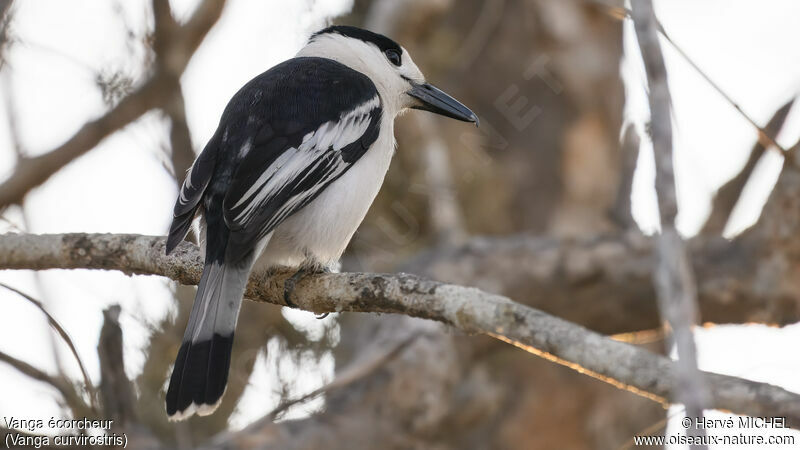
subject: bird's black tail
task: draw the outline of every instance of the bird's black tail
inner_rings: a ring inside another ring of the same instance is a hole
[[[185,334],[175,362],[166,397],[166,409],[170,420],[183,420],[196,413],[201,416],[211,414],[218,406],[226,386],[230,363],[234,331],[242,299],[251,267],[253,262],[249,259],[234,264],[219,262],[207,262],[201,278]]]

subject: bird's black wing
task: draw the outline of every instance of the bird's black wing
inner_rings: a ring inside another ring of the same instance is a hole
[[[166,250],[167,255],[186,237],[197,210],[214,173],[220,138],[218,132],[210,140],[204,149],[194,161],[185,178],[173,211],[173,221],[171,225],[167,241]]]
[[[285,219],[306,205],[351,167],[377,139],[382,113],[380,98],[374,84],[364,75],[330,59],[318,58],[295,58],[279,65],[250,82],[234,98],[223,116],[223,122],[228,122],[227,133],[244,137],[236,143],[237,163],[225,196],[223,208],[225,222],[230,231],[225,259],[242,257],[255,248],[256,244]]]

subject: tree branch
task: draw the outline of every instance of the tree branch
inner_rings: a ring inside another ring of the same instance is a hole
[[[656,170],[656,188],[662,229],[655,238],[657,263],[653,273],[661,318],[669,322],[679,359],[676,365],[674,397],[686,407],[686,416],[698,420],[703,417],[703,412],[710,399],[706,379],[700,376],[692,328],[697,322],[696,286],[693,272],[684,241],[676,229],[675,221],[678,211],[674,171],[672,130],[671,125],[671,100],[667,80],[667,73],[658,38],[657,21],[651,0],[639,0],[632,3],[632,15],[648,81],[652,139]],[[705,436],[705,430],[697,427],[690,427],[687,433],[694,436]],[[696,448],[707,448],[704,444]]]
[[[172,34],[172,39],[165,54],[165,60],[147,81],[133,93],[122,100],[103,116],[87,123],[74,135],[63,144],[53,150],[38,156],[19,159],[12,175],[0,184],[0,210],[11,204],[20,203],[30,190],[42,184],[64,166],[87,152],[99,144],[102,140],[140,117],[148,111],[161,105],[170,98],[170,94],[176,87],[175,81],[183,71],[197,48],[221,14],[225,2],[220,0],[205,0],[199,5],[190,19],[177,33]]]
[[[440,283],[405,274],[342,273],[310,275],[297,282],[292,301],[302,309],[317,313],[334,312],[366,312],[393,313],[439,321],[466,333],[486,334],[511,343],[550,360],[665,405],[672,400],[674,365],[670,360],[641,349],[613,340],[561,319],[478,289]],[[195,245],[183,242],[170,257],[164,254],[164,238],[151,236],[94,234],[37,235],[8,234],[0,236],[0,269],[66,269],[77,268],[119,270],[125,273],[161,275],[186,284],[197,284],[202,270],[201,254]],[[800,396],[775,386],[723,375],[701,372],[703,378],[711,388],[710,407],[753,416],[784,416],[792,427],[800,427]],[[270,274],[253,274],[246,293],[246,298],[283,305],[283,283],[292,272]]]

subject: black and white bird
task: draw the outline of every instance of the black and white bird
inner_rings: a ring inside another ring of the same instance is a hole
[[[255,268],[266,269],[280,265],[305,270],[333,270],[379,190],[395,150],[394,117],[409,108],[426,110],[463,121],[478,123],[476,115],[458,101],[428,83],[406,51],[394,41],[382,35],[354,27],[333,26],[313,34],[305,47],[294,58],[278,64],[250,81],[232,97],[222,116],[217,130],[193,164],[186,177],[176,203],[166,249],[168,254],[184,239],[198,213],[200,218],[205,251],[205,264],[185,334],[175,362],[166,397],[166,409],[171,420],[180,420],[195,414],[208,415],[216,409],[225,389],[230,363],[233,335],[249,273]]]

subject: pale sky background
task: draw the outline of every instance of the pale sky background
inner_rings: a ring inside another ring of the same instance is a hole
[[[133,58],[126,44],[126,22],[138,36],[145,32],[149,1],[70,0],[26,0],[15,3],[14,34],[21,39],[8,53],[8,67],[0,78],[0,180],[11,172],[14,162],[6,102],[17,111],[16,123],[24,153],[35,154],[50,150],[73,134],[85,122],[107,110],[94,83],[94,73],[100,69],[134,71],[142,65],[143,49],[134,49]],[[173,181],[162,166],[168,130],[159,114],[150,113],[66,168],[28,196],[24,214],[13,208],[5,216],[34,233],[101,232],[163,235],[167,230],[176,193]],[[800,90],[800,60],[798,56],[800,1],[774,0],[765,5],[757,0],[658,0],[657,13],[673,39],[761,125],[778,107]],[[230,0],[222,17],[198,51],[182,79],[189,124],[197,150],[209,139],[230,96],[249,79],[297,52],[309,34],[349,7],[350,0],[284,1]],[[707,213],[710,194],[743,164],[757,133],[662,40],[674,103],[676,165],[681,212],[678,226],[688,235],[696,231]],[[103,308],[116,302],[122,305],[127,371],[132,378],[141,369],[146,324],[157,322],[171,308],[169,281],[156,277],[129,277],[115,272],[67,271],[28,272],[0,271],[0,280],[38,297],[70,333],[95,382],[100,379],[96,348]],[[800,393],[799,325],[777,329],[760,326],[727,326],[697,331],[701,368],[773,383]],[[10,293],[0,289],[0,349],[45,370],[55,371],[54,344],[68,373],[78,376],[77,368],[61,342],[53,339],[41,314]],[[51,388],[30,381],[0,362],[0,416],[47,418],[61,413]],[[268,380],[274,379],[276,351],[272,342],[267,358],[261,358],[233,424],[239,427],[264,414],[277,399]],[[647,104],[638,49],[628,20],[625,39],[626,59],[622,65],[627,84],[628,116],[639,127],[646,121]],[[634,186],[634,214],[644,230],[652,230],[657,222],[652,186],[653,168],[651,149],[644,145]],[[757,181],[749,190],[749,206],[740,209],[739,226],[753,220],[781,165],[779,156],[760,168]],[[333,374],[333,358],[327,354],[318,365],[306,360],[300,385],[303,392],[319,386]],[[778,142],[787,147],[800,137],[800,108],[794,108]],[[303,312],[284,313],[316,334],[324,326]],[[190,14],[197,0],[172,1],[180,19]],[[295,411],[295,416],[321,406],[319,401]],[[285,361],[280,370],[296,373],[296,367]],[[0,223],[0,233],[14,228]]]

